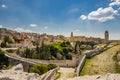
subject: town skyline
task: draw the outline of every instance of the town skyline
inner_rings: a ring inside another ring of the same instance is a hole
[[[66,1],[62,0],[57,1],[53,0],[51,1],[47,0],[43,1],[42,0],[36,1],[32,0],[26,1],[28,0],[16,0],[18,1],[10,0],[1,0],[0,3],[0,28],[5,28],[18,31],[19,32],[28,32],[41,33],[39,34],[46,33],[52,35],[59,35],[70,36],[70,33],[73,32],[74,34],[75,35],[91,37],[97,37],[104,38],[104,33],[107,29],[109,31],[110,35],[110,40],[120,40],[119,34],[120,26],[119,28],[120,22],[120,15],[119,17],[120,11],[120,0],[100,0],[96,1],[92,0],[91,1],[87,0],[83,1],[75,0]]]

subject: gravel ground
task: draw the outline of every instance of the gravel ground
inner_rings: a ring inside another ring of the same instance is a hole
[[[59,71],[57,71],[61,73],[61,74],[59,79],[57,80],[67,80],[65,79],[70,78],[74,77],[75,73],[74,75],[75,69],[74,68],[70,68],[60,67]]]

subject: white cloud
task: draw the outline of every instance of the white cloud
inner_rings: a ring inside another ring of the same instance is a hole
[[[79,17],[83,20],[87,19],[87,16],[83,15],[82,15]]]
[[[90,12],[88,15],[89,16],[86,16],[88,20],[96,20],[100,22],[103,22],[114,19],[115,17],[113,16],[118,15],[118,11],[113,9],[112,7],[108,7],[106,8],[99,8],[95,11]],[[84,15],[82,17],[86,17]],[[86,18],[82,19],[84,20]]]
[[[18,27],[14,29],[15,31],[22,32],[33,32],[30,30],[28,30]]]
[[[30,24],[30,27],[37,27],[37,24]]]
[[[48,26],[44,26],[44,29],[48,29]]]
[[[4,4],[2,4],[1,6],[2,8],[6,8],[8,7]]]
[[[89,13],[88,18],[90,20],[99,20],[97,21],[103,22],[114,19],[114,16],[117,15],[118,11],[113,9],[112,7],[108,7],[106,8],[99,8],[95,11],[91,11],[93,12]]]
[[[0,24],[0,28],[3,28],[2,24],[1,26]]]
[[[120,0],[116,0],[112,1],[109,5],[110,6],[120,6]]]

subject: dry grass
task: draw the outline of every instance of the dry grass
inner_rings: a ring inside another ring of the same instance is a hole
[[[120,45],[118,45],[116,46],[111,48],[98,55],[94,57],[88,62],[86,63],[82,71],[82,75],[86,75],[84,74],[89,75],[102,74],[111,73],[115,73],[115,61],[112,59],[116,52],[120,49]]]

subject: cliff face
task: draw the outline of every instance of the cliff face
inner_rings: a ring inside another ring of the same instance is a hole
[[[8,70],[1,70],[0,73],[0,80],[41,80],[40,76],[39,75],[35,73],[31,73],[23,72],[23,68],[22,64],[18,64],[18,65],[13,67],[12,69]]]

